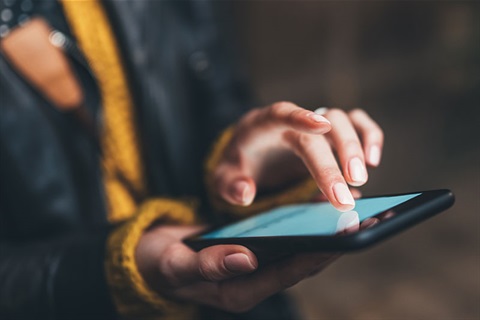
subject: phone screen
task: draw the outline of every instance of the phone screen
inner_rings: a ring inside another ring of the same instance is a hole
[[[358,230],[362,223],[370,219],[374,219],[380,214],[387,213],[389,209],[401,204],[421,195],[421,193],[413,193],[413,194],[357,199],[354,210],[346,212],[341,212],[337,210],[329,203],[314,203],[284,206],[249,218],[205,234],[201,235],[200,239],[237,238],[248,237],[293,236],[328,236],[335,235],[350,230]]]

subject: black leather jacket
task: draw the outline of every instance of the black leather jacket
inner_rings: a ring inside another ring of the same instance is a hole
[[[4,56],[0,56],[0,319],[100,319],[116,318],[105,280],[103,263],[106,239],[112,227],[107,222],[99,165],[99,156],[92,141],[70,115],[59,112],[51,105],[17,73]],[[225,17],[207,1],[109,1],[104,3],[120,45],[134,99],[149,187],[150,196],[190,196],[203,197],[202,164],[208,148],[219,131],[235,120],[251,106],[248,90],[233,63],[226,28],[219,28],[221,18]],[[71,45],[68,54],[84,90],[86,105],[101,119],[100,99],[95,80],[76,47]],[[43,15],[53,27],[73,39],[56,1],[43,1]]]

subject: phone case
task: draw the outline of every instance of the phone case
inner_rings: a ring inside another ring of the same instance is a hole
[[[380,215],[390,210],[395,214],[390,218],[369,228],[350,234],[346,234],[330,236],[281,236],[204,239],[199,238],[201,234],[185,239],[184,242],[193,249],[198,251],[206,247],[221,244],[237,244],[245,246],[254,252],[261,261],[268,261],[282,256],[304,252],[346,252],[357,251],[371,246],[427,219],[451,207],[454,202],[454,194],[449,190],[442,190],[420,191],[421,195],[389,209],[375,216]],[[390,196],[407,195],[406,194],[384,195],[380,196]]]

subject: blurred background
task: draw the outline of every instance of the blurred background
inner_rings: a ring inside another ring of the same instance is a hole
[[[311,109],[323,106],[346,108],[362,107],[385,128],[386,141],[382,165],[377,169],[371,170],[369,183],[361,191],[366,195],[444,188],[451,188],[458,198],[452,209],[365,252],[347,255],[319,275],[289,290],[305,319],[480,319],[480,28],[480,2],[442,1],[399,2],[395,1],[241,1],[233,3],[242,51],[247,58],[245,65],[253,82],[255,91],[263,104],[286,99]]]

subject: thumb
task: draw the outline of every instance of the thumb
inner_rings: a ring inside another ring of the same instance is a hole
[[[178,250],[178,247],[170,252],[169,262],[166,266],[164,273],[170,275],[170,283],[177,286],[198,281],[222,281],[239,275],[253,272],[258,267],[258,263],[254,254],[245,247],[237,245],[216,245],[204,249],[199,252],[193,252],[184,247],[185,250]]]

